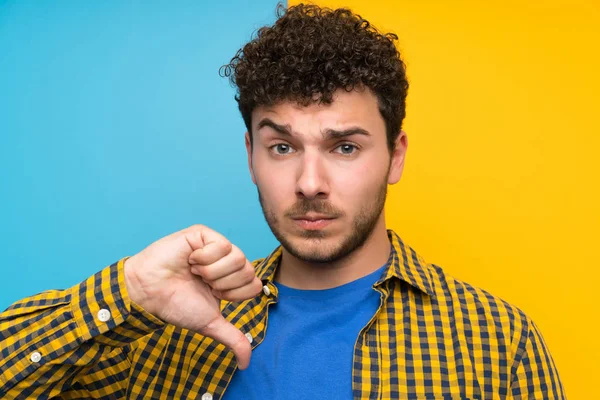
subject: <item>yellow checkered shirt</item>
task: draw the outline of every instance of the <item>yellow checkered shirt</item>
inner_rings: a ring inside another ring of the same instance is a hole
[[[355,345],[353,358],[352,387],[355,399],[565,399],[564,393],[554,362],[535,324],[521,310],[488,293],[449,276],[438,266],[427,263],[392,231],[387,231],[393,247],[382,276],[372,288],[380,294],[380,306],[370,321],[360,332]],[[125,287],[122,259],[70,289],[47,291],[17,302],[0,315],[0,399],[221,399],[237,367],[233,354],[222,345],[207,337],[163,322],[130,301]],[[222,302],[223,315],[243,332],[253,336],[252,347],[260,346],[265,337],[269,305],[277,302],[278,294],[273,280],[281,255],[281,246],[267,257],[254,262],[257,275],[268,289],[253,299],[240,303]]]

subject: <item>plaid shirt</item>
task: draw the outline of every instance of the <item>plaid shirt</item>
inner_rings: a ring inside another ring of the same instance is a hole
[[[535,324],[519,309],[486,292],[448,276],[437,266],[428,264],[393,232],[389,231],[392,249],[388,263],[381,277],[372,288],[380,294],[380,306],[368,324],[361,330],[354,348],[352,382],[354,399],[564,399],[564,393],[553,361]],[[220,399],[237,367],[232,352],[210,338],[165,323],[146,312],[128,299],[121,260],[70,289],[44,292],[17,302],[0,315],[0,398],[124,399]],[[254,262],[257,274],[265,286],[261,295],[242,303],[222,302],[222,314],[243,332],[252,336],[252,347],[259,346],[265,337],[269,304],[277,303],[278,293],[273,280],[281,255],[280,247],[267,257]]]

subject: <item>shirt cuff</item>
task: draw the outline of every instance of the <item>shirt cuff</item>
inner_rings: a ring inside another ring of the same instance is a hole
[[[124,346],[166,325],[163,321],[149,313],[140,306],[132,302],[127,291],[124,273],[124,264],[127,258],[123,259],[100,271],[83,282],[71,288],[71,306],[74,319],[76,321],[79,337],[84,340],[94,338],[104,344],[117,347]]]

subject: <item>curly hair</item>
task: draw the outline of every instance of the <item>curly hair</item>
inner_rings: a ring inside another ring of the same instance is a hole
[[[230,62],[219,69],[221,76],[227,77],[238,92],[235,97],[247,129],[251,133],[251,113],[258,106],[269,106],[284,101],[294,101],[304,106],[315,103],[331,104],[334,92],[339,89],[352,90],[367,87],[377,96],[379,110],[386,125],[388,150],[393,151],[395,141],[399,134],[405,114],[405,104],[408,87],[405,66],[394,43],[398,36],[391,33],[382,34],[366,20],[344,8],[334,10],[313,5],[300,4],[286,9],[280,4],[277,9],[277,20],[274,25],[260,28],[253,39],[237,52]]]

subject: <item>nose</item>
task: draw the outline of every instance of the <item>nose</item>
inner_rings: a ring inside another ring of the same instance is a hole
[[[329,186],[327,182],[327,178],[326,169],[323,161],[318,155],[305,153],[301,161],[301,165],[299,171],[299,176],[297,180],[296,191],[296,195],[309,199],[326,198],[329,193]]]

